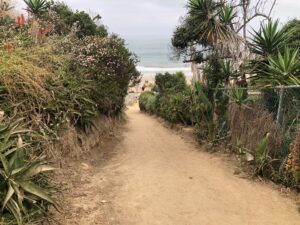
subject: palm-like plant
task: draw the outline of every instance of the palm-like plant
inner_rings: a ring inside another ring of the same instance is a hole
[[[230,80],[230,79],[235,78],[237,78],[239,74],[238,74],[236,70],[235,71],[233,65],[232,61],[228,60],[223,60],[221,63],[220,77],[221,75],[222,77],[222,78],[226,84],[228,84]]]
[[[230,96],[232,101],[233,102],[240,107],[244,106],[251,102],[251,99],[249,99],[247,94],[247,90],[243,88],[236,88],[232,90],[232,95]]]
[[[189,0],[188,4],[189,14],[194,22],[195,20],[195,30],[200,36],[203,45],[208,45],[212,46],[219,40],[226,39],[230,33],[228,29],[227,24],[222,23],[220,19],[220,12],[222,12],[222,8],[224,4],[221,2],[217,2],[213,0]],[[231,16],[228,18],[223,17],[224,21],[232,20]]]
[[[223,24],[231,26],[233,24],[233,20],[236,18],[237,14],[233,7],[230,5],[227,4],[223,6],[221,11],[220,12],[219,16],[220,20]]]
[[[286,31],[285,33],[283,29],[279,29],[279,21],[274,21],[276,22],[269,21],[266,25],[262,26],[260,30],[258,31],[253,30],[253,36],[251,46],[253,53],[260,55],[264,57],[268,56],[269,55],[276,54],[278,49],[281,49],[287,41],[287,36]]]
[[[259,57],[254,60],[250,60],[248,67],[249,71],[252,75],[251,78],[254,82],[259,83],[265,85],[270,85],[270,81],[273,86],[276,82],[278,84],[277,80],[272,81],[272,76],[274,76],[270,74],[270,69],[275,70],[274,64],[270,68],[270,61],[276,62],[277,61],[276,57],[270,58],[271,57],[276,56],[278,52],[283,52],[284,48],[288,41],[288,33],[283,30],[279,28],[279,21],[274,22],[270,21],[265,25],[263,25],[259,31],[254,31],[252,42],[250,46],[253,53],[257,54]],[[286,53],[289,54],[290,52]]]
[[[288,49],[290,48],[285,48],[284,54],[279,53],[278,51],[278,55],[276,58],[270,56],[268,62],[269,60],[268,67],[268,71],[265,75],[265,77],[260,79],[260,81],[270,85],[299,85],[300,83],[300,62],[298,58],[298,49],[294,50]]]
[[[27,214],[27,209],[34,207],[39,207],[41,201],[45,201],[50,203],[55,204],[48,191],[35,184],[34,181],[41,173],[54,170],[55,169],[45,164],[42,160],[36,159],[29,159],[25,153],[25,149],[30,147],[29,143],[24,145],[21,135],[28,135],[29,131],[24,129],[22,130],[18,128],[20,120],[13,123],[0,127],[0,199],[1,213],[10,212],[15,218],[18,224],[23,224],[23,216]]]
[[[27,11],[36,17],[40,16],[40,15],[46,11],[48,7],[47,2],[47,0],[24,0],[25,3],[27,7]]]

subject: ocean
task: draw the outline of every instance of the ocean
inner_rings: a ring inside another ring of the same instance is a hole
[[[131,51],[137,55],[139,61],[137,69],[144,75],[154,75],[158,73],[170,72],[173,73],[179,71],[184,72],[187,76],[191,75],[191,70],[190,65],[182,62],[182,59],[178,60],[174,59],[171,46],[171,39],[166,37],[137,36],[133,37],[127,37],[126,40],[127,46]]]

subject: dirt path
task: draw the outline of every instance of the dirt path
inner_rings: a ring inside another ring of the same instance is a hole
[[[198,150],[194,145],[185,141],[178,135],[161,125],[157,120],[139,112],[136,106],[128,110],[128,119],[122,140],[113,148],[116,155],[102,166],[96,166],[85,164],[76,165],[77,173],[80,171],[81,176],[77,176],[71,191],[66,197],[66,203],[69,207],[64,214],[57,218],[63,225],[92,225],[96,224],[109,225],[254,225],[300,225],[300,216],[294,203],[283,197],[275,190],[266,185],[239,178],[233,175],[233,169],[224,163],[221,158]]]

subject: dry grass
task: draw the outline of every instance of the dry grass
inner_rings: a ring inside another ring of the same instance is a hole
[[[53,101],[54,97],[53,95],[47,86],[47,81],[51,79],[56,79],[55,75],[45,67],[41,67],[34,61],[17,51],[10,53],[5,53],[3,57],[0,60],[0,86],[3,91],[2,96],[5,96],[5,100],[2,105],[8,106],[3,109],[11,117],[17,116],[18,117],[33,117],[40,114],[46,103]],[[32,55],[34,54],[28,50],[27,54]],[[39,54],[35,53],[35,57],[39,57]]]
[[[247,149],[251,152],[254,153],[257,147],[261,140],[267,132],[270,133],[270,137],[269,142],[267,149],[270,156],[276,158],[279,154],[283,141],[283,133],[280,127],[276,123],[272,114],[264,110],[258,106],[244,107],[240,107],[234,104],[229,107],[229,122],[231,133],[231,144],[235,146],[239,146]]]

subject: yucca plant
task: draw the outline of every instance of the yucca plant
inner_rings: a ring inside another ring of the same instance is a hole
[[[279,160],[273,159],[268,155],[267,146],[269,142],[270,134],[271,133],[266,133],[262,139],[261,140],[256,150],[255,155],[255,163],[254,174],[257,175],[266,175],[267,172],[272,174],[274,169],[273,168],[272,163]]]
[[[44,161],[38,158],[30,158],[25,152],[32,147],[30,143],[24,143],[22,136],[29,135],[32,131],[24,129],[20,129],[21,120],[16,120],[18,121],[8,124],[6,124],[0,127],[0,205],[1,209],[0,214],[4,215],[8,213],[14,216],[16,223],[20,225],[24,224],[23,218],[33,209],[39,209],[39,211],[43,211],[42,202],[46,202],[55,205],[54,201],[47,190],[41,187],[36,182],[38,177],[41,177],[41,174],[48,171],[52,171],[55,169],[44,162]]]
[[[230,79],[235,78],[237,78],[239,75],[236,70],[234,70],[232,61],[228,60],[223,60],[221,63],[220,76],[222,77],[226,84],[228,84],[230,80]]]
[[[219,16],[220,20],[223,24],[231,26],[233,24],[233,20],[236,18],[237,14],[233,7],[230,5],[227,4],[223,6],[220,12]]]
[[[39,16],[46,11],[48,7],[47,0],[24,0],[25,3],[27,7],[27,11],[33,15],[33,16],[37,17]]]
[[[191,20],[195,21],[195,32],[198,33],[202,40],[202,43],[206,45],[213,45],[219,40],[223,40],[229,37],[230,33],[228,29],[227,24],[222,23],[219,16],[221,11],[224,4],[222,2],[218,2],[213,0],[189,0],[188,4],[189,14],[191,16]],[[231,19],[231,14],[228,18],[222,18],[228,22],[230,22],[226,19]]]
[[[247,90],[242,88],[234,88],[232,91],[232,95],[230,96],[232,101],[233,102],[239,106],[239,107],[243,107],[242,106],[247,104],[251,101],[248,97],[247,94]]]
[[[251,46],[252,52],[261,56],[267,57],[267,56],[278,53],[277,52],[279,48],[280,49],[286,44],[288,35],[287,34],[284,30],[279,28],[279,22],[278,20],[274,22],[271,21],[261,27],[262,28],[258,31],[253,30],[253,36]]]
[[[284,55],[279,52],[277,57],[269,57],[269,64],[268,68],[269,70],[268,74],[270,75],[269,82],[269,83],[273,83],[276,85],[299,85],[300,83],[300,62],[298,58],[298,54],[299,50],[297,49],[293,49],[285,48]]]
[[[278,52],[277,58],[272,56],[268,57],[268,61],[263,68],[266,68],[262,70],[261,69],[260,73],[252,77],[252,79],[262,86],[266,87],[270,87],[282,85],[300,85],[300,62],[298,58],[298,50],[292,50],[288,48],[285,48],[284,53]]]

